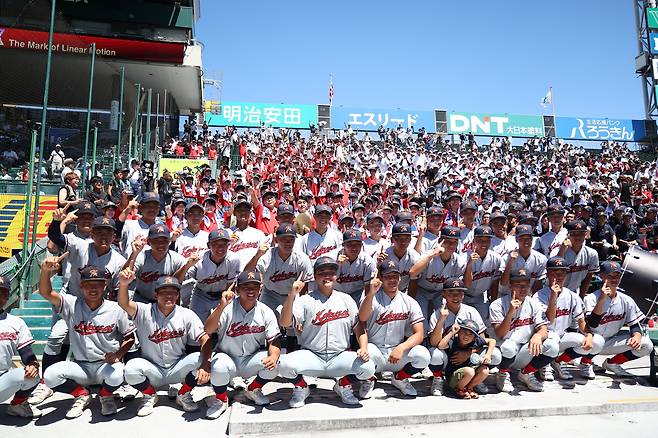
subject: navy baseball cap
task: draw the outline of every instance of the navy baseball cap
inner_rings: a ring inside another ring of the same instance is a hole
[[[111,207],[115,207],[116,208],[117,206],[118,205],[111,201],[106,201],[102,206],[101,208],[104,210]]]
[[[92,227],[92,229],[103,228],[108,228],[114,230],[116,230],[116,225],[114,219],[109,218],[102,216],[104,217],[97,217],[94,221]]]
[[[215,229],[210,232],[208,238],[208,243],[218,240],[231,240],[231,237],[227,229]]]
[[[204,205],[210,203],[208,204],[217,205],[217,200],[214,198],[209,196],[203,200],[203,203]]]
[[[359,209],[365,210],[365,206],[363,204],[359,203],[357,204],[355,204],[352,208],[352,212],[353,212]]]
[[[87,201],[83,201],[79,203],[78,202],[77,207],[75,213],[78,217],[83,214],[90,214],[96,216],[97,212],[96,208],[95,207],[91,202]]]
[[[153,239],[163,237],[170,239],[170,231],[166,225],[158,224],[154,224],[149,227],[148,238]]]
[[[472,210],[477,211],[478,209],[476,204],[475,203],[475,202],[467,200],[467,201],[462,202],[461,207],[461,209],[462,211],[467,210]]]
[[[568,270],[569,268],[564,258],[557,256],[553,257],[551,257],[547,262],[546,268],[549,270]]]
[[[142,196],[140,201],[138,202],[141,204],[151,203],[155,203],[160,204],[160,200],[158,195],[156,193],[152,192],[144,192]]]
[[[287,215],[291,215],[294,216],[294,210],[292,206],[293,205],[282,203],[284,204],[280,204],[277,208],[277,216]]]
[[[0,290],[4,290],[9,291],[11,282],[9,277],[5,276],[0,276]]]
[[[398,264],[394,261],[389,259],[384,261],[380,264],[380,265],[378,269],[380,274],[382,274],[382,275],[395,272],[396,273],[400,273],[400,270]]]
[[[262,194],[262,198],[269,197],[274,197],[278,198],[278,193],[272,190],[267,190]]]
[[[192,203],[187,204],[185,210],[186,213],[190,212],[193,208],[197,208],[201,210],[203,214],[205,211],[204,207],[200,204],[196,202],[192,202]]]
[[[458,227],[450,226],[446,226],[441,229],[440,236],[443,239],[449,238],[450,239],[459,239],[460,237],[460,230]]]
[[[600,272],[604,274],[609,275],[615,273],[622,273],[622,268],[621,264],[615,261],[605,261],[600,264]]]
[[[444,216],[443,209],[437,206],[432,206],[427,209],[426,213],[426,217],[430,217],[435,216],[442,217]]]
[[[510,278],[510,282],[517,281],[529,281],[530,279],[530,275],[526,269],[519,269],[511,272]]]
[[[159,289],[167,287],[173,287],[179,292],[181,288],[181,285],[179,281],[176,277],[170,276],[160,276],[156,281],[154,289],[156,291]]]
[[[259,270],[253,269],[254,270],[245,271],[241,272],[237,278],[237,286],[249,283],[255,283],[262,284],[262,276]]]
[[[464,284],[464,283],[461,279],[457,278],[451,278],[453,279],[448,279],[443,285],[443,289],[444,291],[449,290],[457,290],[466,291],[467,289]]]
[[[278,226],[275,233],[277,237],[289,236],[296,237],[297,235],[295,227],[291,225],[287,224],[283,224]]]
[[[494,235],[493,231],[490,226],[486,225],[480,225],[473,230],[473,233],[474,237],[493,237]]]
[[[315,210],[314,215],[318,215],[324,213],[331,215],[333,214],[333,212],[331,208],[328,206],[323,204],[318,206],[317,206]]]
[[[350,220],[354,221],[354,219],[351,215],[347,214],[342,214],[339,218],[339,223],[340,223],[346,220]]]
[[[527,224],[521,224],[516,226],[515,230],[515,234],[516,236],[531,235],[532,237],[533,233],[532,226]]]
[[[374,222],[374,221],[379,220],[383,223],[384,221],[383,217],[380,214],[374,213],[370,214],[369,214],[366,219],[368,224]]]
[[[361,233],[356,230],[352,229],[348,230],[346,230],[343,234],[343,242],[357,241],[361,242],[362,241],[362,237]]]
[[[532,212],[528,211],[524,211],[520,213],[519,212],[518,219],[520,223],[522,223],[531,222],[532,224],[536,224],[538,220]]]
[[[333,258],[326,256],[322,256],[317,259],[314,264],[314,272],[322,268],[326,267],[330,267],[336,270],[338,270],[338,266],[337,262]]]
[[[252,204],[246,199],[242,198],[238,198],[235,202],[234,204],[234,208],[236,209],[240,207],[246,207],[250,209],[252,208]]]
[[[108,276],[106,270],[97,266],[89,265],[80,270],[80,281],[106,281]]]
[[[412,216],[410,212],[406,211],[401,211],[397,213],[395,217],[396,222],[409,221],[413,220],[412,219]]]
[[[410,224],[406,224],[398,222],[393,225],[391,234],[394,236],[397,235],[411,235],[412,233]]]
[[[181,204],[186,205],[187,203],[185,199],[181,198],[176,198],[172,200],[172,206],[175,207],[179,204]]]
[[[587,231],[587,227],[586,223],[582,220],[574,220],[570,221],[565,224],[565,228],[570,232],[585,232]]]
[[[565,211],[562,207],[557,204],[552,204],[548,206],[546,214],[550,216],[551,215],[564,215]]]
[[[449,191],[446,195],[445,199],[448,200],[455,198],[459,198],[460,200],[462,199],[462,195],[459,192],[455,191]]]
[[[470,319],[466,319],[458,322],[460,329],[471,331],[475,336],[479,336],[478,329],[479,329],[478,325],[474,320]]]
[[[502,220],[507,220],[507,216],[499,211],[497,211],[493,213],[490,215],[489,223],[493,222],[495,220],[504,219]]]

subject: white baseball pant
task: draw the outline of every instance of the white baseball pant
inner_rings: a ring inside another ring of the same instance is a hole
[[[24,391],[35,387],[39,382],[39,377],[30,379],[25,378],[25,372],[24,368],[13,368],[5,371],[0,371],[0,402],[7,400],[19,391]]]
[[[126,383],[133,386],[143,383],[147,378],[153,387],[156,388],[166,385],[180,383],[184,381],[187,374],[199,367],[200,363],[200,353],[196,352],[188,355],[182,358],[176,363],[169,368],[161,367],[143,358],[138,358],[132,359],[126,364],[124,373]]]
[[[89,362],[61,361],[50,366],[44,373],[44,382],[50,388],[55,388],[63,384],[69,379],[82,386],[98,385],[104,383],[110,387],[117,387],[123,384],[124,380],[124,364],[120,362],[111,364],[101,361]]]
[[[366,380],[373,376],[375,372],[375,363],[371,360],[365,362],[353,351],[345,351],[332,355],[319,355],[309,350],[302,349],[281,356],[279,366],[279,371],[281,376],[288,379],[292,379],[299,375],[306,375],[315,377],[334,378],[339,378],[349,375],[354,375],[360,380]]]
[[[430,354],[427,348],[421,345],[417,345],[406,351],[397,363],[390,363],[388,359],[391,352],[394,348],[381,348],[369,342],[368,349],[370,360],[375,363],[376,372],[383,372],[387,371],[396,372],[402,370],[409,362],[413,368],[423,370],[430,364]]]
[[[212,358],[211,365],[211,384],[214,386],[223,386],[228,385],[231,379],[238,376],[246,379],[257,375],[266,380],[272,380],[277,377],[278,373],[277,367],[273,370],[267,370],[263,365],[262,360],[269,355],[267,351],[259,351],[251,355],[240,357],[232,357],[225,353],[215,353]]]

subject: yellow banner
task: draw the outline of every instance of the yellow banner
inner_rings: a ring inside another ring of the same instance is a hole
[[[160,158],[159,163],[159,176],[162,176],[164,170],[168,170],[171,173],[175,173],[183,170],[184,167],[188,167],[192,169],[195,174],[197,168],[203,165],[210,165],[210,161],[207,159],[200,159],[178,158]]]
[[[12,250],[18,250],[22,249],[24,234],[24,222],[25,208],[27,201],[25,195],[9,194],[0,194],[0,257],[8,258],[12,256]],[[57,206],[57,196],[47,195],[40,197],[36,238],[37,240],[47,236],[47,229],[52,219],[52,215]],[[34,214],[34,198],[33,200],[32,215]],[[32,223],[33,215],[30,221],[30,227]]]

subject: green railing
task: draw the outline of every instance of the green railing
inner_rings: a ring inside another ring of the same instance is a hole
[[[7,309],[22,305],[23,300],[27,298],[38,285],[40,273],[40,265],[48,254],[47,247],[48,238],[44,238],[38,241],[27,257],[23,261],[23,252],[18,253],[13,257],[0,264],[0,275],[6,276],[10,278],[10,285],[9,300],[5,307]]]
[[[28,191],[28,184],[27,182],[12,180],[0,180],[0,194],[26,194]],[[61,186],[61,183],[56,183],[42,182],[40,189],[43,195],[57,195],[58,191]]]

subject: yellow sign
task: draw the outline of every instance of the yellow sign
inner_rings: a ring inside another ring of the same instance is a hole
[[[25,208],[27,200],[25,195],[7,194],[0,194],[0,257],[8,258],[13,256],[12,251],[22,249],[24,234],[24,222]],[[52,215],[57,206],[57,197],[50,195],[40,197],[36,237],[37,240],[47,236],[47,229],[52,219]],[[31,211],[34,212],[34,204]],[[30,219],[30,227],[32,223],[32,219]]]
[[[197,168],[203,165],[210,165],[210,161],[207,159],[200,159],[178,158],[160,158],[159,163],[159,176],[162,176],[164,170],[168,170],[171,173],[175,173],[183,170],[184,166],[190,168],[195,175]]]

